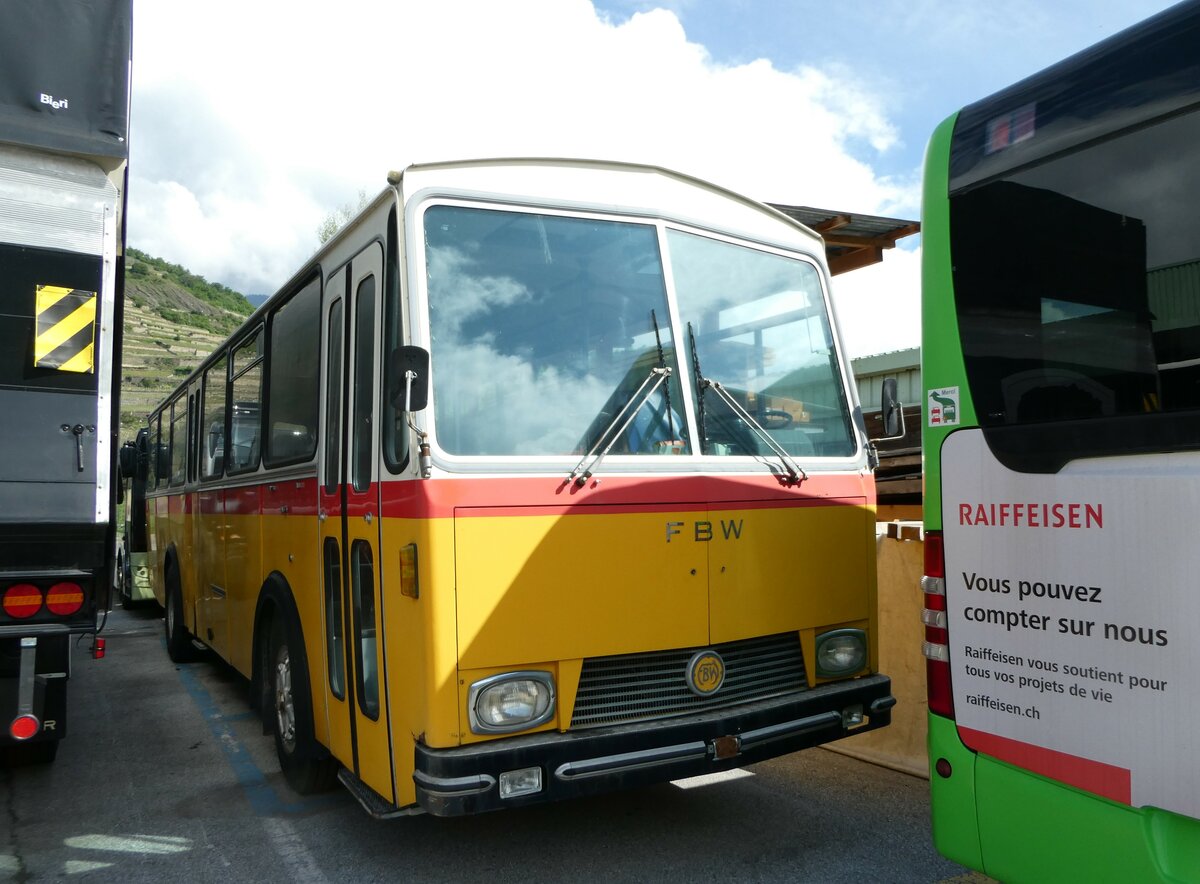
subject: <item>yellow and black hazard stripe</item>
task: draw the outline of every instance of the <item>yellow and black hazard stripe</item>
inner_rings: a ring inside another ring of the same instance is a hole
[[[35,367],[56,369],[62,371],[89,373],[94,370],[94,351],[97,292],[48,285],[36,285],[36,332],[34,360]]]

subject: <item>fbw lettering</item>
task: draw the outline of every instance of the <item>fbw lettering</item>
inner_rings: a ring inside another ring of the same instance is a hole
[[[717,524],[707,520],[700,520],[692,523],[691,535],[695,542],[709,542],[716,538],[718,529],[721,537],[726,540],[739,540],[743,529],[743,520],[720,520]],[[671,521],[666,523],[666,542],[670,543],[673,537],[684,536],[684,530],[688,523],[681,521]]]

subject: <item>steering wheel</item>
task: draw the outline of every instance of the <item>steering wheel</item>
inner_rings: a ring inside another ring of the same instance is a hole
[[[784,429],[790,426],[794,420],[793,415],[789,412],[781,409],[765,408],[761,415],[761,422],[765,428],[777,430]]]

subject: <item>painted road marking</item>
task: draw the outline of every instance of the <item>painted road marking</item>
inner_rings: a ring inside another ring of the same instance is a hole
[[[277,816],[283,814],[298,814],[318,811],[334,804],[341,797],[336,794],[308,798],[298,801],[285,801],[280,798],[267,780],[266,775],[256,763],[247,749],[233,732],[232,723],[252,717],[252,712],[227,715],[221,712],[213,698],[188,665],[177,666],[182,683],[203,716],[212,734],[224,753],[252,809],[258,816]]]

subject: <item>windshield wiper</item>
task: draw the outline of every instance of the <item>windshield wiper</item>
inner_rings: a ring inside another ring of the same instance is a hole
[[[702,375],[692,323],[689,321],[687,325],[693,370],[694,376],[698,385],[697,394],[697,414],[700,448],[700,454],[707,454],[707,436],[704,403],[704,392],[709,383]]]
[[[702,388],[707,387],[713,389],[738,417],[744,421],[776,454],[789,474],[789,483],[796,483],[807,479],[807,474],[791,457],[787,452],[751,414],[719,382],[699,376],[698,381]]]
[[[691,350],[691,372],[696,375],[696,418],[700,423],[700,454],[708,455],[708,432],[704,425],[704,392],[711,387],[732,410],[734,415],[739,417],[777,454],[784,465],[790,482],[802,482],[809,476],[760,423],[734,399],[730,392],[714,380],[708,380],[700,370],[700,354],[696,349],[696,335],[688,322],[688,343]]]
[[[660,386],[669,379],[671,368],[664,366],[654,366],[639,387],[601,433],[592,447],[571,472],[568,477],[568,482],[572,481],[578,486],[584,486],[595,472],[616,442],[630,425]],[[607,444],[601,453],[592,459],[596,452],[607,439]]]
[[[673,413],[670,400],[670,384],[668,383],[664,389],[664,403],[668,424],[668,438],[673,444],[676,439],[673,423]],[[660,329],[656,315],[656,311],[652,308],[651,317],[655,335],[660,368],[667,369]]]
[[[707,378],[702,374],[692,323],[688,322],[688,332],[694,375],[697,385],[697,413],[699,425],[701,454],[707,454],[707,435],[705,425],[704,392],[711,387],[729,406],[734,414],[742,419],[774,452],[780,459],[789,474],[789,483],[795,483],[807,479],[807,474],[760,424],[753,416],[749,414],[719,382]]]

